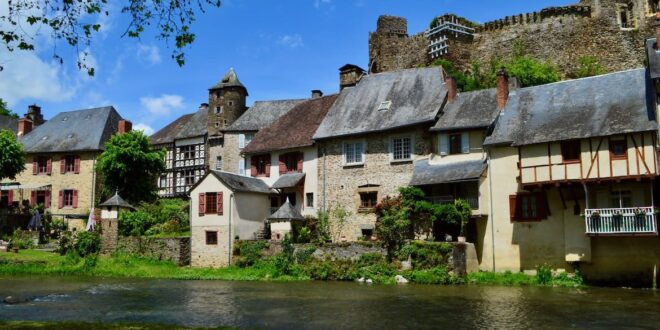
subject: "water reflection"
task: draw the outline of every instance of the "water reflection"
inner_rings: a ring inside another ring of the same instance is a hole
[[[0,319],[33,320],[60,320],[150,322],[204,327],[223,325],[277,329],[400,328],[502,328],[511,329],[576,327],[621,328],[629,327],[656,328],[660,322],[660,296],[651,291],[614,289],[570,290],[566,289],[457,286],[371,286],[352,283],[325,283],[321,282],[291,283],[143,280],[71,278],[1,278],[0,283],[0,296],[12,295],[32,298],[29,303],[14,305],[0,305]]]

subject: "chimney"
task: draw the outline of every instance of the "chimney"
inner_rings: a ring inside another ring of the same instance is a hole
[[[24,136],[31,132],[33,127],[33,123],[30,119],[26,118],[20,118],[18,122],[18,127],[17,134],[19,137]]]
[[[312,90],[311,93],[311,98],[314,99],[319,98],[323,96],[323,92],[320,90]]]
[[[503,66],[497,73],[497,103],[498,109],[502,109],[506,106],[509,94],[509,78],[506,70]]]
[[[207,103],[201,103],[198,110],[201,110],[208,111],[209,107],[209,104]]]
[[[340,91],[346,87],[355,86],[365,74],[365,70],[356,65],[350,64],[346,64],[340,68]]]
[[[41,107],[40,107],[35,104],[28,106],[28,110],[24,117],[31,120],[33,124],[33,126],[38,126],[44,123],[43,115],[41,113]]]
[[[126,120],[123,119],[119,121],[118,126],[118,134],[121,134],[130,132],[132,129],[132,123],[133,122]]]
[[[660,42],[660,12],[659,12],[655,14],[655,22],[654,22],[656,41],[656,49],[659,50],[660,50],[660,46],[659,48]]]
[[[455,99],[457,95],[457,87],[455,78],[452,77],[448,75],[445,78],[445,87],[447,90],[447,103],[452,103]]]

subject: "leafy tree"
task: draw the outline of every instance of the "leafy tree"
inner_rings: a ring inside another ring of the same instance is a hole
[[[560,80],[560,76],[556,67],[552,63],[540,61],[530,56],[527,55],[523,56],[517,57],[505,62],[502,66],[508,70],[510,76],[517,78],[522,87],[536,86],[559,81]]]
[[[18,142],[13,132],[6,130],[0,130],[0,150],[3,150],[0,153],[0,180],[5,179],[3,178],[15,179],[16,175],[23,171],[25,168],[25,162],[26,156],[22,144]]]
[[[605,73],[604,69],[601,65],[597,57],[593,56],[583,56],[578,59],[578,67],[572,76],[575,78],[581,78],[593,76],[598,75]]]
[[[140,131],[132,131],[127,133],[114,135],[105,145],[105,150],[98,159],[97,168],[101,175],[105,193],[109,195],[118,190],[121,196],[135,205],[142,201],[151,201],[157,197],[157,178],[165,169],[163,150],[153,150],[147,137]]]
[[[90,45],[94,35],[102,29],[102,18],[110,15],[111,2],[107,0],[13,0],[8,2],[8,14],[0,17],[0,40],[9,52],[17,48],[21,50],[35,51],[35,39],[41,34],[46,34],[55,41],[53,48],[55,60],[64,63],[56,44],[60,41],[75,49],[78,55],[77,62],[79,69],[87,71],[89,75],[94,75],[94,68],[85,61],[89,53],[77,51],[81,48],[85,49]],[[207,7],[220,7],[220,0],[120,0],[120,12],[129,17],[129,23],[123,35],[135,38],[141,37],[148,28],[152,28],[157,38],[168,42],[175,41],[171,57],[180,65],[184,65],[185,57],[183,49],[195,41],[195,35],[191,30],[191,26],[195,20],[197,13],[204,13]],[[37,31],[34,35],[29,31]]]
[[[7,108],[7,104],[1,97],[0,100],[0,115],[9,116],[15,118],[19,118],[18,114]]]

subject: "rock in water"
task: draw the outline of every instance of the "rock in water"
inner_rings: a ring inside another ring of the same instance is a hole
[[[360,283],[364,283],[365,282],[365,278],[363,277],[360,278],[356,280],[356,281]]]
[[[409,283],[409,280],[408,280],[404,277],[400,275],[396,275],[395,278],[396,283],[399,284],[405,284]]]
[[[8,296],[4,298],[3,302],[6,304],[11,304],[9,305],[24,303],[28,301],[28,299],[19,297],[12,296]]]
[[[368,284],[373,284],[373,281],[370,279],[366,279],[365,283],[366,282]]]

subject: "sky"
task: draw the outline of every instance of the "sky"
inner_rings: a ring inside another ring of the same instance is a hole
[[[326,94],[337,92],[339,83],[338,68],[348,63],[368,68],[368,35],[375,30],[378,16],[386,14],[405,17],[408,21],[408,34],[423,32],[434,17],[446,13],[453,13],[481,23],[507,16],[539,10],[546,7],[573,4],[578,0],[398,0],[224,0],[220,8],[211,8],[199,15],[192,29],[197,39],[186,51],[186,64],[181,68],[170,57],[172,49],[166,42],[146,35],[139,39],[121,37],[129,21],[119,12],[125,0],[110,0],[110,16],[99,21],[102,27],[89,48],[89,63],[95,67],[95,75],[91,77],[76,68],[76,51],[59,45],[57,49],[64,58],[64,64],[55,63],[52,58],[54,42],[30,29],[36,38],[37,51],[32,52],[0,50],[0,95],[17,114],[23,115],[31,103],[41,106],[46,120],[60,112],[111,105],[125,118],[132,121],[135,128],[150,134],[182,115],[196,111],[200,104],[208,101],[208,88],[215,84],[231,66],[249,91],[248,106],[255,101],[291,98],[308,98],[312,89],[320,89]],[[0,3],[0,16],[7,12],[7,2]]]

